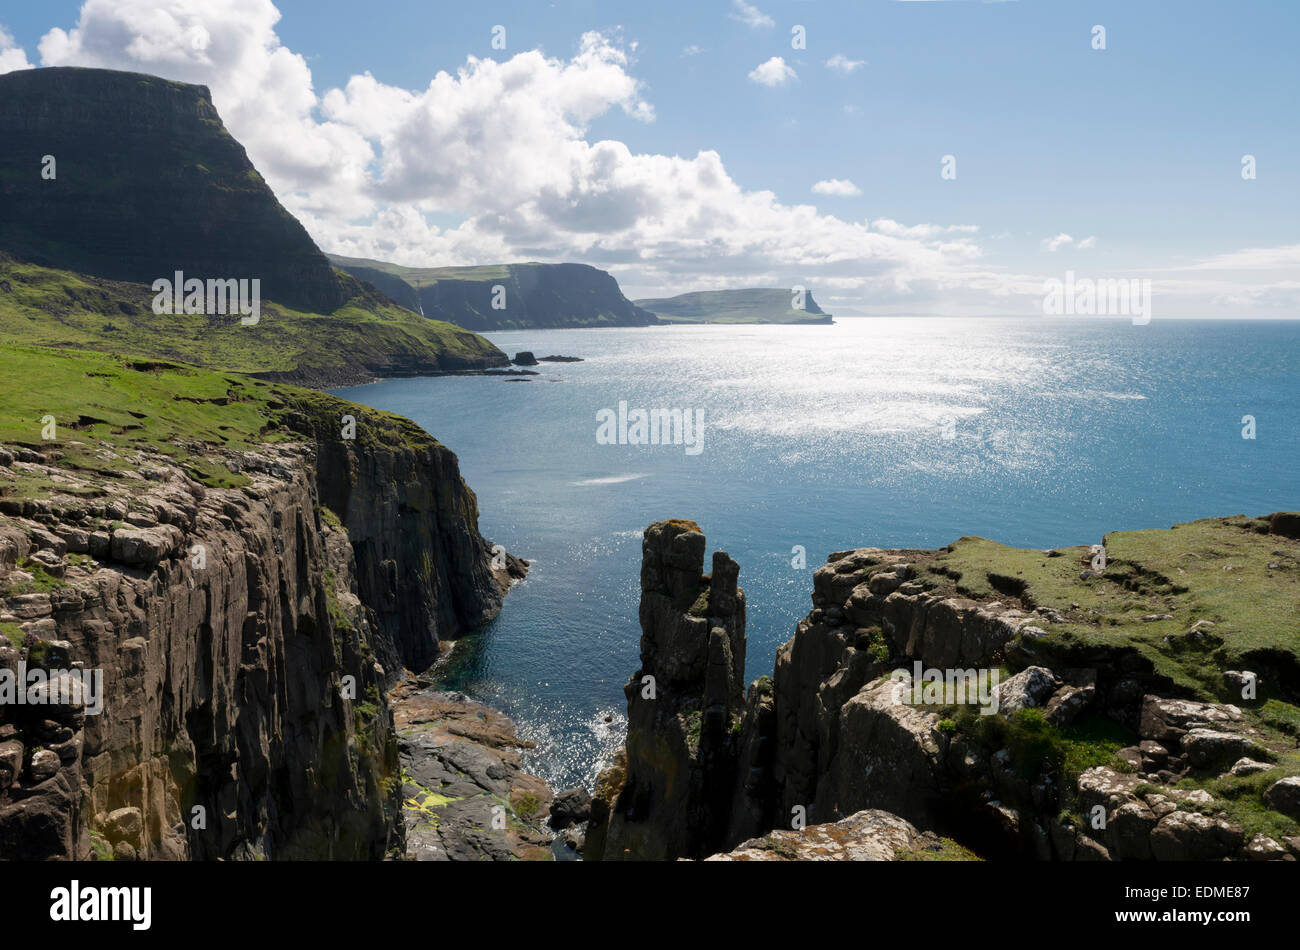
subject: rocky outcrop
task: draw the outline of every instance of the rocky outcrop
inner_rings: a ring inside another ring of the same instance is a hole
[[[641,667],[625,685],[629,719],[626,755],[600,777],[584,854],[588,860],[651,859],[702,857],[718,850],[725,838],[738,757],[745,651],[745,599],[738,585],[738,566],[725,552],[714,552],[711,574],[703,574],[706,539],[693,522],[667,521],[653,524],[644,533],[641,578]]]
[[[864,810],[832,823],[810,826],[800,830],[781,830],[743,842],[730,851],[708,857],[706,861],[885,861],[908,860],[971,860],[975,857],[951,841],[928,832],[922,832],[908,822],[886,811]]]
[[[552,803],[552,794],[544,780],[522,771],[519,752],[534,745],[518,738],[511,720],[499,712],[455,694],[434,691],[428,678],[411,677],[397,687],[392,695],[400,758],[406,859],[424,861],[551,860],[553,835],[543,826]]]
[[[345,298],[330,264],[301,225],[280,203],[250,162],[242,146],[227,133],[206,88],[136,73],[54,66],[0,75],[0,203],[6,210],[0,221],[0,247],[37,263],[147,285],[178,270],[194,278],[260,278],[263,298],[308,311],[332,312]],[[54,157],[54,177],[42,177],[46,155]]]

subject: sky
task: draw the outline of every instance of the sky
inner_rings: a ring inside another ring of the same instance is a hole
[[[62,64],[127,69],[208,85],[223,119],[280,198],[326,251],[420,266],[535,260],[584,262],[611,271],[631,298],[746,286],[807,287],[834,314],[1042,314],[1047,280],[1150,280],[1153,317],[1300,318],[1300,2],[1140,2],[856,0],[572,0],[462,3],[427,0],[57,0],[0,6],[0,71]]]

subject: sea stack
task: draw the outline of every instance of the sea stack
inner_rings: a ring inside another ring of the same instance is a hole
[[[584,854],[586,860],[647,860],[706,856],[721,849],[734,787],[740,722],[742,717],[745,650],[745,597],[738,585],[739,565],[724,552],[714,552],[711,575],[703,573],[706,539],[695,523],[681,519],[652,523],[644,534],[640,608],[641,666],[625,686],[629,724],[625,752],[600,777]]]

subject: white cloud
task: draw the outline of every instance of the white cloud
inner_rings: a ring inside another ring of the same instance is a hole
[[[770,87],[780,86],[797,78],[797,74],[793,68],[786,64],[782,57],[774,56],[758,66],[748,74],[748,78],[755,82]]]
[[[730,18],[737,20],[753,28],[766,27],[771,27],[775,25],[773,18],[762,12],[753,5],[742,0],[733,0],[733,12],[729,14]]]
[[[833,196],[858,196],[862,194],[861,189],[848,179],[828,179],[816,182],[812,187],[812,191],[817,194]]]
[[[1074,239],[1069,234],[1063,233],[1059,233],[1055,237],[1042,240],[1042,247],[1049,252],[1055,252],[1062,247],[1073,243]]]
[[[0,24],[0,74],[19,70],[32,68],[33,64],[28,61],[25,50],[17,45],[12,35],[4,26]]]
[[[1095,236],[1090,236],[1083,239],[1076,245],[1078,249],[1091,249],[1096,247],[1096,240]]]
[[[699,55],[707,51],[697,44],[691,44],[684,48],[681,55],[689,57]]]
[[[828,68],[846,75],[852,73],[866,64],[866,60],[854,60],[837,53],[827,60],[825,64]]]

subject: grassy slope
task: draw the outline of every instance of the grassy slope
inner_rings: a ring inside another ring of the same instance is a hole
[[[770,323],[776,324],[815,323],[823,322],[830,316],[815,308],[809,297],[809,310],[800,311],[791,307],[792,293],[785,289],[750,288],[746,289],[688,293],[669,298],[645,299],[635,300],[635,304],[655,313],[661,320],[678,323],[710,323],[733,324]]]
[[[331,314],[305,313],[263,300],[260,324],[244,327],[237,316],[154,315],[151,305],[154,294],[148,286],[105,280],[21,262],[0,255],[0,343],[23,343],[130,352],[195,363],[222,370],[277,376],[326,385],[355,380],[362,366],[383,366],[390,361],[438,362],[473,361],[504,362],[504,355],[481,337],[450,324],[426,319],[399,307],[341,271],[339,276],[351,299]]]
[[[1012,548],[981,538],[963,538],[922,566],[921,581],[929,586],[979,600],[1020,601],[1027,609],[1046,608],[1059,612],[1062,622],[1039,624],[1048,634],[1047,646],[1067,653],[1117,647],[1133,648],[1151,660],[1157,671],[1188,691],[1204,698],[1223,698],[1222,670],[1247,668],[1261,650],[1300,656],[1300,541],[1267,532],[1267,521],[1238,516],[1206,519],[1178,525],[1170,529],[1113,532],[1104,538],[1108,566],[1102,576],[1083,579],[1087,547],[1061,548],[1054,557],[1038,550]],[[1213,622],[1205,628],[1208,638],[1185,637],[1197,620]]]
[[[145,454],[162,454],[187,467],[194,478],[211,486],[239,487],[246,480],[224,468],[220,460],[221,449],[246,450],[261,444],[303,439],[306,417],[325,418],[334,426],[345,412],[368,421],[356,428],[359,446],[369,439],[408,444],[433,443],[432,437],[403,417],[361,407],[319,392],[169,361],[103,353],[18,346],[0,346],[0,376],[8,384],[0,389],[0,444],[59,454],[60,467],[68,470],[68,480],[57,483],[25,473],[20,465],[0,470],[0,498],[46,500],[57,492],[84,497],[96,496],[95,482],[138,470]],[[42,439],[43,417],[55,416],[56,439]]]

